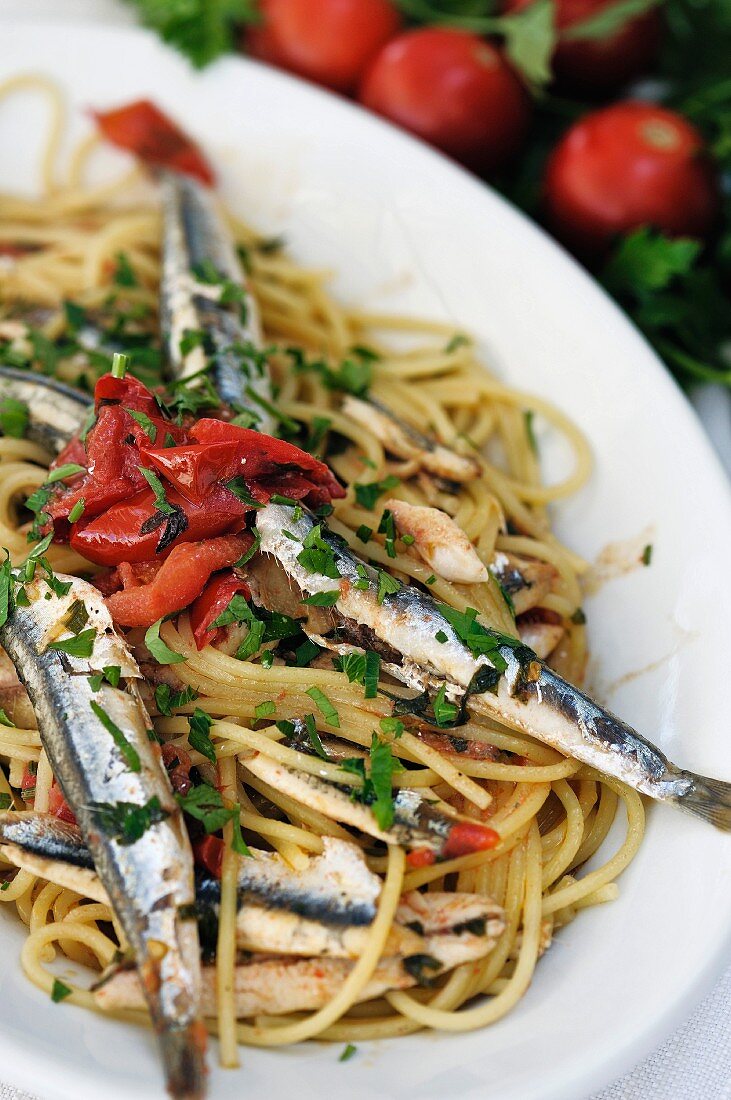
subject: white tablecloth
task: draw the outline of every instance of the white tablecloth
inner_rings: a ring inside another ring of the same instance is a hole
[[[687,1022],[647,1059],[606,1089],[586,1100],[731,1100],[731,967],[714,990],[692,1014]],[[17,17],[25,19],[83,21],[122,25],[134,23],[133,9],[115,0],[0,0],[0,19]],[[714,386],[703,386],[691,393],[692,401],[727,469],[731,475],[731,402],[728,392]],[[0,1100],[35,1100],[26,1094],[0,1083]],[[42,1100],[55,1100],[50,1094]]]

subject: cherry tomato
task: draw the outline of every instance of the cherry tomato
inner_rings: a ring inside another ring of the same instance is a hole
[[[659,8],[654,8],[627,19],[616,32],[600,38],[572,38],[564,33],[559,33],[559,41],[553,57],[553,69],[557,84],[565,89],[588,95],[605,95],[621,87],[648,69],[657,54],[662,36],[663,20]],[[592,18],[614,4],[617,0],[554,0],[556,26],[559,32],[564,32]],[[522,11],[534,4],[537,0],[505,0],[503,10],[508,13]]]
[[[530,118],[530,101],[525,88],[500,51],[493,45],[475,36],[461,31],[436,28],[424,28],[404,33],[387,44],[376,58],[365,77],[358,96],[363,104],[414,133],[476,171],[492,172],[517,152],[525,136]]]
[[[261,0],[261,23],[248,29],[245,38],[246,48],[252,56],[310,79],[340,92],[353,92],[365,68],[383,44],[396,34],[402,24],[399,15],[389,0]]]
[[[599,257],[615,236],[648,224],[670,235],[704,238],[712,228],[719,209],[719,185],[713,166],[705,154],[701,135],[683,117],[649,103],[622,102],[586,115],[570,128],[549,157],[544,180],[544,199],[547,222],[557,237],[583,258]]]

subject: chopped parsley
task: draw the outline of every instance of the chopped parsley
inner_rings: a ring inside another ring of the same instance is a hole
[[[394,475],[390,475],[380,481],[376,481],[368,483],[355,483],[354,485],[356,500],[365,509],[372,510],[380,496],[399,485],[401,480]]]
[[[129,409],[124,410],[132,417],[149,438],[151,443],[155,444],[157,437],[157,428],[148,415],[140,411]]]
[[[304,720],[309,740],[316,753],[321,759],[328,760],[328,755],[323,745],[316,726],[316,722],[313,714],[309,714],[305,716]]]
[[[72,994],[72,989],[55,977],[51,992],[51,998],[54,1003],[59,1003]]]
[[[338,728],[340,727],[340,720],[338,712],[326,695],[319,688],[312,686],[305,691],[313,701],[327,723],[332,726]]]
[[[372,528],[371,528],[363,524],[356,529],[356,537],[365,544],[367,544],[373,533]]]
[[[366,773],[365,761],[361,758],[354,758],[343,761],[342,767],[345,771],[360,776],[362,783],[361,789],[354,792],[353,797],[371,807],[379,828],[385,831],[392,826],[394,818],[394,808],[392,794],[392,776],[400,769],[391,751],[390,744],[381,740],[375,732],[372,738],[370,754],[370,773]]]
[[[169,648],[160,636],[160,628],[164,619],[160,619],[148,628],[145,634],[145,644],[150,653],[158,664],[166,665],[186,661],[184,655],[177,653]]]
[[[14,726],[14,724],[5,712],[4,708],[0,707],[0,725],[12,727]]]
[[[82,497],[76,502],[70,511],[68,517],[68,521],[72,524],[78,521],[84,513],[85,507],[85,499]]]
[[[0,428],[4,436],[20,439],[24,438],[28,425],[30,416],[28,405],[24,402],[8,396],[0,402]]]
[[[448,641],[448,635],[442,630],[438,630],[435,635],[435,639],[438,643],[443,644]]]
[[[246,483],[242,477],[238,476],[231,479],[223,484],[230,491],[241,501],[249,507],[256,509],[261,509],[264,505],[260,502],[254,499]]]
[[[215,748],[210,737],[210,732],[213,722],[211,716],[200,708],[196,707],[193,714],[189,719],[189,743],[191,747],[199,752],[209,760],[212,764],[216,765],[216,755]]]
[[[302,599],[301,602],[307,605],[323,607],[333,607],[337,602],[340,597],[340,589],[334,589],[327,591],[316,593]]]
[[[153,795],[144,805],[126,802],[92,804],[92,809],[101,830],[124,845],[130,845],[139,840],[150,827],[166,819],[170,814],[163,808],[158,797]]]
[[[77,658],[88,658],[92,655],[96,633],[93,627],[82,631],[74,637],[53,642],[49,644],[48,649],[64,653]]]
[[[377,602],[381,604],[383,603],[386,595],[394,594],[400,590],[401,586],[399,582],[389,574],[382,570],[378,570]]]
[[[113,281],[117,286],[130,288],[139,286],[137,277],[125,253],[119,252],[115,256],[116,264],[113,276]]]
[[[255,719],[260,720],[266,719],[272,717],[276,712],[276,703],[272,700],[267,700],[255,706],[254,711],[254,715]]]
[[[357,1052],[357,1048],[353,1043],[348,1043],[344,1048],[337,1060],[342,1063],[349,1061]]]
[[[65,625],[69,631],[75,635],[79,635],[88,621],[89,615],[86,607],[83,601],[77,599],[73,603],[66,617]]]
[[[139,755],[134,747],[129,741],[121,729],[117,726],[106,712],[96,701],[92,700],[89,707],[111,736],[131,772],[141,772],[141,763]]]
[[[405,725],[400,719],[392,716],[386,716],[380,720],[379,724],[382,732],[386,735],[391,736],[395,739],[401,738],[405,730]]]
[[[155,703],[161,715],[172,716],[172,711],[185,705],[199,697],[197,692],[189,684],[179,691],[174,691],[167,683],[160,683],[155,690]]]
[[[641,557],[642,564],[645,566],[649,566],[651,564],[653,551],[653,544],[647,544],[644,548]]]
[[[49,485],[76,475],[86,472],[86,468],[76,463],[66,463],[52,470],[46,480],[45,485]]]
[[[584,625],[587,621],[585,613],[581,607],[577,607],[570,617],[572,623],[576,625]]]
[[[459,708],[456,704],[449,702],[446,698],[446,685],[442,684],[433,700],[433,708],[436,724],[441,727],[449,726],[454,723],[459,714]]]
[[[238,810],[232,810],[225,806],[221,792],[207,783],[192,787],[186,794],[176,794],[176,798],[183,811],[202,824],[206,832],[210,834],[219,831],[235,814],[238,818]]]
[[[176,509],[169,503],[165,495],[165,490],[161,481],[153,471],[140,465],[138,468],[152,490],[154,494],[154,504],[156,512],[166,515],[172,515]]]
[[[326,435],[332,425],[331,418],[315,416],[310,424],[310,430],[306,444],[306,448],[309,453],[316,455],[320,450]]]
[[[378,527],[378,532],[385,534],[385,548],[388,556],[392,559],[396,557],[395,541],[396,537],[396,531],[394,517],[390,510],[385,509]]]
[[[445,353],[449,354],[454,352],[463,346],[467,346],[471,343],[469,339],[465,334],[459,333],[455,333],[447,343],[444,348]]]
[[[307,572],[319,574],[334,579],[339,579],[340,575],[335,554],[332,548],[322,537],[322,528],[320,524],[312,527],[303,541],[303,548],[297,556],[297,560]]]

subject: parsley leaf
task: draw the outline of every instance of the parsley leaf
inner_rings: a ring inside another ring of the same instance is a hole
[[[55,977],[51,992],[51,998],[54,1003],[59,1003],[72,993],[72,989]]]
[[[312,686],[305,691],[313,701],[328,724],[336,728],[340,728],[340,721],[338,712],[326,695],[319,688]]]
[[[356,500],[362,507],[372,511],[379,497],[391,489],[397,487],[400,483],[400,479],[394,475],[389,475],[384,480],[367,483],[355,483],[354,485]]]
[[[28,426],[30,415],[28,405],[24,402],[8,396],[0,402],[0,425],[3,435],[19,439],[23,439]]]
[[[126,802],[91,804],[100,829],[123,845],[129,845],[138,841],[150,827],[166,819],[170,814],[163,808],[158,797],[154,796],[142,805]]]
[[[121,729],[117,726],[106,712],[96,701],[92,700],[90,704],[91,709],[107,731],[112,737],[121,755],[127,764],[130,771],[139,773],[141,769],[141,763],[139,755],[134,747],[129,741]]]
[[[216,751],[209,734],[213,723],[211,716],[200,708],[196,707],[193,714],[189,719],[189,744],[209,760],[212,764],[216,765]]]
[[[183,655],[171,650],[160,636],[160,630],[163,620],[161,619],[147,629],[145,636],[145,645],[158,664],[164,665],[178,663],[185,661],[187,659]]]
[[[48,645],[48,649],[64,653],[77,658],[88,658],[92,655],[96,633],[95,628],[90,628],[82,631],[74,637],[53,642]]]

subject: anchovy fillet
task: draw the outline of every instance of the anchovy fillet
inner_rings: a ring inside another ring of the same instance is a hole
[[[55,455],[59,453],[79,430],[86,413],[94,403],[90,396],[60,382],[29,372],[0,366],[0,402],[9,398],[22,402],[28,407],[29,419],[26,437]]]
[[[57,580],[71,585],[66,595],[58,595],[38,576],[24,586],[29,605],[18,605],[0,631],[0,641],[12,660],[33,704],[42,741],[54,774],[75,813],[95,867],[131,947],[161,1045],[170,1091],[174,1097],[197,1098],[203,1094],[205,1076],[204,1045],[198,1020],[200,965],[196,923],[184,915],[194,901],[193,858],[182,816],[173,796],[157,745],[149,739],[150,721],[138,692],[139,669],[121,638],[116,634],[101,595],[93,586],[77,578],[57,576]],[[72,608],[83,607],[93,634],[91,656],[74,656],[52,645],[74,643],[67,625]],[[112,665],[120,668],[120,687],[89,679]],[[134,813],[141,827],[130,834],[124,831]]]
[[[199,345],[185,351],[184,337],[189,333],[203,333],[212,346],[212,379],[223,403],[236,410],[247,409],[256,417],[256,428],[271,434],[275,421],[264,405],[272,399],[269,378],[265,369],[258,369],[242,349],[248,346],[259,349],[263,341],[257,303],[250,293],[230,235],[223,223],[212,194],[191,178],[167,171],[160,174],[163,199],[163,227],[161,305],[161,329],[166,349],[169,371],[174,378],[184,379],[205,370],[208,358],[206,347]],[[241,301],[221,301],[223,283],[241,288]],[[220,283],[205,281],[206,270],[218,276]]]
[[[408,684],[423,690],[445,684],[453,697],[464,695],[485,668],[502,672],[492,691],[470,693],[471,707],[520,730],[658,800],[673,803],[725,830],[731,830],[731,784],[676,768],[656,746],[562,678],[526,647],[493,633],[496,661],[485,655],[474,656],[433,597],[408,584],[379,596],[379,572],[363,561],[342,541],[305,510],[299,517],[288,505],[270,504],[256,513],[262,551],[272,555],[306,595],[338,590],[335,609],[346,621],[365,628],[402,655],[402,662],[389,665],[388,670]],[[311,571],[299,560],[305,539],[319,526],[319,536],[330,550],[340,580]]]

